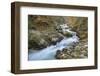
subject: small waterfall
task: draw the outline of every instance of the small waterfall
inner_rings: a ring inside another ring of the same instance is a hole
[[[61,25],[63,31],[65,32],[66,31],[71,33],[72,35],[73,36],[68,38],[64,37],[64,39],[59,42],[55,45],[48,46],[48,47],[41,50],[37,52],[33,52],[29,53],[28,58],[30,60],[50,60],[55,59],[55,57],[57,50],[61,50],[70,46],[72,46],[76,44],[78,41],[79,43],[79,39],[76,35],[76,32],[71,31],[68,26],[64,24],[65,25]],[[64,27],[65,26],[67,27]]]

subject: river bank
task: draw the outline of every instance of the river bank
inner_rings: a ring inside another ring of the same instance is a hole
[[[87,58],[88,56],[88,45],[87,41],[88,43],[87,37],[88,39],[88,35],[87,30],[88,32],[87,21],[88,19],[85,17],[73,17],[67,16],[69,17],[65,16],[46,16],[36,15],[38,16],[34,15],[29,15],[28,20],[28,60],[44,60],[61,59],[70,59],[83,58]]]

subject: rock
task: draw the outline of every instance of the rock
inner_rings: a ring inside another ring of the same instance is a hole
[[[71,33],[67,32],[63,34],[67,37],[72,37],[73,35]]]
[[[56,30],[60,33],[67,37],[72,37],[73,36],[71,32],[69,31],[70,27],[69,29],[68,25],[64,24],[61,25],[56,27],[58,28]]]
[[[64,18],[59,16],[55,17],[56,16],[43,16],[39,15],[41,16],[37,15],[39,16],[35,15],[29,15],[28,18],[28,45],[29,43],[28,47],[30,50],[30,48],[38,50],[36,49],[40,49],[39,50],[51,45],[55,45],[56,43],[61,41],[63,39],[63,35],[59,34],[59,33],[56,29],[57,27],[56,26],[61,24],[64,23]]]
[[[65,59],[66,58],[66,54],[65,54],[61,51],[57,50],[57,53],[55,57],[57,58],[55,59]]]
[[[58,50],[55,56],[56,59],[72,59],[83,58],[87,58],[88,56],[88,49],[86,45],[86,42],[81,42],[79,43],[75,46],[73,47],[65,48],[62,50]]]
[[[88,18],[86,17],[72,17],[68,16],[70,17],[65,17],[66,22],[69,26],[69,28],[70,26],[72,30],[76,32],[77,32],[77,34],[80,38],[80,40],[85,39],[87,39],[88,35]]]
[[[29,35],[28,39],[29,49],[32,48],[36,50],[39,50],[44,48],[48,46],[48,42],[43,38],[41,33],[38,31],[29,30],[29,34],[28,37]]]
[[[74,49],[64,49],[66,51],[62,51],[62,53],[66,53],[64,54],[65,56],[62,55],[62,58],[70,58],[74,56],[73,54],[73,56],[69,56],[69,54],[67,54],[69,51],[70,50],[74,50],[73,52],[79,56],[78,54],[79,53],[82,53],[82,52],[83,51],[83,50],[83,48],[86,52],[83,52],[84,54],[85,53],[84,56],[87,56],[87,52],[87,47],[83,46],[86,45],[87,45],[88,40],[87,42],[88,31],[87,33],[88,27],[87,28],[88,23],[87,20],[89,20],[85,17],[71,17],[55,16],[57,17],[53,16],[45,16],[37,15],[39,16],[35,15],[29,15],[28,18],[28,47],[29,49],[40,50],[47,47],[48,46],[52,45],[56,45],[58,41],[59,42],[65,37],[71,37],[74,35],[70,32],[69,31],[69,30],[73,30],[73,31],[77,32],[78,37],[80,37],[80,41],[81,41],[79,45],[78,43],[77,47],[75,46],[74,45]],[[67,53],[66,50],[68,50]],[[82,51],[79,51],[81,50],[82,50]],[[60,58],[59,56],[58,58]],[[78,50],[78,53],[77,52]]]
[[[60,42],[63,38],[64,37],[55,37],[57,38],[52,38],[51,40],[51,44],[56,45],[56,43]]]
[[[47,47],[48,46],[52,45],[56,45],[57,42],[59,42],[64,38],[61,34],[52,32],[40,32],[36,30],[32,30],[34,29],[30,30],[29,30],[28,34],[29,38],[28,36],[29,45],[29,49],[32,48],[36,50],[39,50]]]
[[[67,59],[72,58],[70,54],[70,51],[66,49],[64,49],[61,51],[62,50],[57,50],[57,52],[55,56],[56,59]]]

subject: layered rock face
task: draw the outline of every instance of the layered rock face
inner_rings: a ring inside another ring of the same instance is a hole
[[[64,17],[68,25],[71,27],[73,31],[77,32],[78,37],[79,35],[80,40],[87,39],[88,35],[88,18],[86,17]]]
[[[63,36],[59,33],[53,32],[55,33],[51,32],[46,32],[45,34],[43,30],[43,32],[36,31],[35,29],[35,31],[31,30],[29,30],[29,38],[28,36],[29,40],[29,48],[31,48],[35,50],[39,50],[47,47],[47,46],[54,45],[58,42],[60,42],[63,38]]]
[[[77,35],[80,39],[80,41],[77,45],[70,48],[66,48],[62,50],[63,51],[58,50],[56,55],[54,56],[58,59],[66,59],[81,58],[87,58],[88,56],[88,39],[87,41],[88,37],[88,18],[84,17],[64,17],[64,18],[69,26],[73,31],[77,32]]]
[[[64,33],[63,31],[59,25],[63,24],[64,22],[65,24],[65,21],[63,17],[59,17],[47,16],[34,16],[30,15],[28,19],[29,23],[28,24],[28,30],[29,28],[28,33],[28,37],[29,35],[28,39],[29,43],[29,47],[27,48],[31,49],[30,48],[38,50],[42,49],[48,47],[46,46],[54,45],[58,42],[60,42],[64,37],[65,34],[66,36],[67,37],[73,36],[68,32],[66,32]]]
[[[88,19],[85,17],[71,17],[65,16],[67,17],[59,16],[49,16],[33,15],[29,15],[28,18],[28,49],[34,49],[31,51],[37,50],[38,50],[38,51],[47,47],[51,45],[55,45],[59,42],[64,39],[64,37],[68,38],[74,36],[72,35],[77,34],[77,36],[78,36],[80,40],[78,41],[80,41],[77,45],[73,46],[70,48],[64,48],[64,49],[59,51],[59,49],[57,52],[55,56],[56,59],[61,59],[78,58],[85,58],[89,55],[86,54],[88,53],[87,50],[88,47],[86,47],[87,45],[88,31],[87,33],[88,29],[88,22],[87,24]],[[74,32],[70,32],[70,30],[76,31]]]

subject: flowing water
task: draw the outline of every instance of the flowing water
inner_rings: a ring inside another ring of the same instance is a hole
[[[65,31],[70,32],[73,36],[68,38],[64,37],[64,39],[59,42],[55,45],[48,46],[48,47],[41,50],[37,52],[30,52],[28,56],[28,60],[50,60],[55,59],[55,57],[57,50],[61,50],[70,46],[72,46],[76,44],[78,41],[79,43],[79,39],[76,35],[76,32],[70,31],[70,29],[66,29]]]

